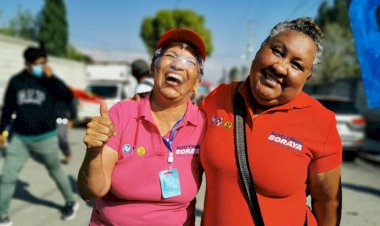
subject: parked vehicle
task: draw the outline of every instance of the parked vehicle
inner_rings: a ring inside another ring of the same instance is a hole
[[[338,131],[340,135],[342,141],[343,151],[343,159],[349,161],[354,160],[364,143],[366,122],[365,118],[358,112],[352,99],[345,97],[335,96],[313,95],[313,97],[319,101],[323,105],[328,109],[336,113],[337,127]]]
[[[86,67],[86,79],[87,83],[85,91],[97,97],[106,101],[108,108],[112,107],[116,103],[133,95],[136,84],[137,86],[137,81],[130,74],[130,66],[126,64],[116,63],[99,63],[97,64],[91,64]],[[99,102],[81,100],[78,106],[78,121],[85,122],[89,121],[93,117],[99,114]]]

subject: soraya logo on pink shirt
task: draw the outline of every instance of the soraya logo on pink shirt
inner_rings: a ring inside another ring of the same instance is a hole
[[[199,145],[186,145],[182,146],[177,146],[176,151],[176,155],[198,155],[200,150],[200,149]]]

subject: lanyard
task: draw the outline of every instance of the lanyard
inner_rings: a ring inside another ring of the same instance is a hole
[[[184,116],[182,116],[175,124],[173,128],[172,132],[168,140],[163,137],[162,138],[163,141],[169,150],[168,163],[171,164],[174,162],[173,154],[172,149],[172,144],[174,137],[175,134],[178,126],[181,121],[183,120]]]

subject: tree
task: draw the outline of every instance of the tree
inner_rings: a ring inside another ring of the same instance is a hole
[[[322,29],[326,27],[327,25],[332,23],[336,23],[345,28],[345,30],[349,31],[350,33],[350,22],[348,14],[347,5],[345,0],[334,0],[333,6],[329,6],[326,0],[322,2],[319,8],[318,13],[316,20],[316,22],[320,25]]]
[[[34,40],[36,40],[37,36],[37,26],[35,17],[29,10],[25,10],[19,6],[17,12],[17,14],[9,20],[9,23],[7,27],[4,27],[0,28],[0,33],[5,35],[17,37],[25,39]],[[1,17],[1,13],[0,11],[0,15]]]
[[[66,56],[68,44],[68,25],[66,17],[66,8],[63,0],[45,0],[45,5],[41,12],[39,22],[39,40],[42,48],[44,48],[47,53],[50,54],[63,57]]]
[[[240,80],[239,75],[239,69],[235,66],[234,66],[230,69],[229,74],[229,78],[231,82],[234,81]]]
[[[146,17],[143,21],[141,25],[140,37],[142,38],[145,45],[149,53],[149,54],[153,55],[156,45],[160,37],[167,31],[174,28],[188,28],[196,32],[201,36],[205,43],[207,56],[211,55],[213,49],[211,33],[208,29],[204,27],[205,20],[203,16],[197,15],[193,10],[186,10],[177,9],[173,10],[164,10],[158,11],[154,17]]]
[[[311,83],[319,83],[332,82],[339,78],[350,77],[360,77],[360,68],[356,53],[356,50],[354,44],[354,39],[352,34],[348,12],[345,0],[334,0],[334,4],[330,7],[326,0],[320,5],[316,21],[324,32],[325,33],[324,50],[322,61],[315,72],[311,80]]]
[[[345,35],[346,31],[343,27],[340,26],[336,23],[331,23],[326,26],[325,31],[326,39],[324,43],[324,52],[321,64],[318,67],[312,78],[312,81],[318,83],[325,83],[334,82],[337,78],[354,77],[358,77],[360,74],[360,68],[357,60],[355,47],[354,44],[354,40],[349,38]]]
[[[18,10],[16,16],[10,19],[9,24],[9,34],[13,36],[23,38],[25,39],[36,40],[37,36],[37,27],[36,20],[32,13],[27,10],[23,10],[19,5]]]
[[[87,63],[92,63],[93,61],[93,59],[89,56],[80,52],[73,46],[69,44],[68,46],[67,53],[67,58],[75,60],[80,61]]]

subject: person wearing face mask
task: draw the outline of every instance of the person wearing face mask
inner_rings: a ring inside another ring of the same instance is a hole
[[[12,114],[16,114],[16,118],[12,121],[13,137],[7,148],[7,153],[3,167],[0,185],[0,226],[12,225],[12,221],[9,218],[8,213],[11,200],[14,193],[18,176],[25,163],[32,154],[38,158],[43,163],[62,194],[66,203],[62,210],[62,217],[65,221],[74,218],[79,205],[75,200],[68,178],[60,164],[58,143],[56,129],[56,113],[54,112],[55,106],[58,101],[62,101],[66,103],[71,103],[73,95],[69,88],[59,79],[54,75],[50,67],[46,65],[47,61],[47,57],[43,50],[33,47],[29,47],[24,51],[25,69],[12,77],[9,82],[4,97],[4,105],[2,111],[0,125],[0,146],[4,146],[7,141],[7,136],[8,132],[5,130],[10,123],[12,118]]]
[[[203,74],[203,64],[206,54],[204,42],[196,32],[185,29],[174,29],[165,33],[158,42],[150,67],[150,71],[154,78],[154,85],[152,91],[143,99],[137,101],[125,100],[115,105],[109,111],[103,102],[100,107],[101,116],[93,118],[89,124],[84,141],[87,147],[85,156],[78,175],[78,185],[80,193],[85,200],[94,199],[96,202],[89,225],[195,225],[195,198],[201,183],[202,175],[202,169],[199,161],[200,145],[205,132],[205,115],[194,105],[190,99],[200,82]],[[107,127],[113,123],[115,127]]]

